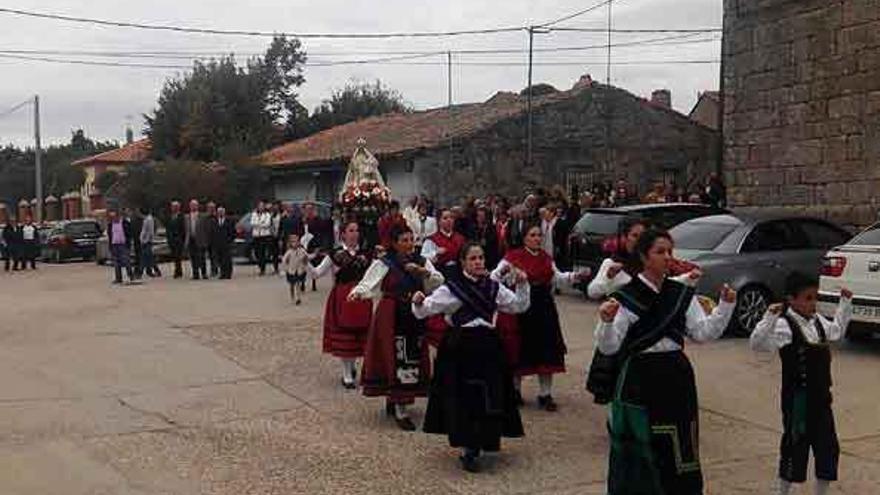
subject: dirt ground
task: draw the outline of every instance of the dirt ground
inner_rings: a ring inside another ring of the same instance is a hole
[[[517,494],[603,494],[607,446],[604,408],[592,404],[584,388],[584,371],[591,354],[595,306],[569,293],[558,298],[568,345],[568,373],[557,377],[555,394],[561,410],[556,415],[536,410],[534,398],[536,383],[526,381],[525,439],[506,441],[500,455],[491,458],[483,474],[464,474],[443,437],[401,432],[382,415],[382,400],[366,398],[339,385],[339,362],[320,353],[320,324],[328,282],[323,280],[318,293],[308,293],[302,308],[289,304],[285,283],[278,277],[257,277],[252,267],[240,267],[233,281],[154,280],[140,286],[112,287],[110,270],[89,264],[44,265],[36,272],[0,275],[0,493],[13,495],[186,494],[291,494],[298,493],[393,494],[506,493]],[[727,340],[687,348],[697,371],[701,404],[701,448],[707,494],[769,493],[773,482],[780,434],[778,357],[752,353],[744,340]],[[876,494],[880,480],[880,343],[842,344],[834,350],[835,408],[842,449],[841,478],[832,493]],[[419,420],[425,405],[422,401],[414,409]]]

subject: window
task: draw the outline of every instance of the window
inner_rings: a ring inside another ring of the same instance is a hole
[[[670,230],[670,234],[673,238],[674,242],[676,248],[691,250],[709,251],[717,247],[732,232],[738,227],[739,224],[704,221],[692,221],[683,223]]]
[[[608,213],[588,212],[578,221],[573,230],[577,234],[593,234],[608,235],[617,234],[620,222],[626,217],[624,215],[613,213]]]
[[[809,248],[813,248],[827,250],[846,243],[850,236],[843,231],[823,222],[806,220],[799,222],[801,228],[807,236]]]
[[[860,246],[880,246],[880,224],[876,224],[864,231],[848,243],[849,245]]]
[[[797,227],[796,222],[790,221],[770,221],[772,222],[759,223],[748,236],[743,244],[741,251],[745,253],[754,252],[774,251],[798,249],[804,249],[807,245],[807,240],[805,234]]]

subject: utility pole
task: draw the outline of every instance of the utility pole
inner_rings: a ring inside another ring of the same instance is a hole
[[[452,52],[447,50],[447,62],[448,84],[448,105],[451,109],[453,102],[453,92],[452,59]]]
[[[607,49],[606,72],[606,84],[610,86],[611,82],[611,67],[612,45],[612,6],[613,0],[609,0],[608,5],[608,15],[607,22],[608,26],[607,35]]]
[[[34,97],[34,120],[35,142],[35,175],[36,199],[37,201],[35,222],[41,223],[43,219],[43,207],[44,205],[42,177],[42,159],[40,121],[40,115],[39,94]]]
[[[529,58],[528,71],[527,94],[527,143],[526,166],[531,166],[533,162],[532,135],[533,116],[532,111],[532,107],[533,63],[533,45],[535,29],[532,25],[528,28],[529,38]]]

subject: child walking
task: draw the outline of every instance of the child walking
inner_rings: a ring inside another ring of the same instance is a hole
[[[786,302],[770,306],[762,321],[757,325],[750,339],[750,346],[757,351],[778,351],[782,362],[781,401],[784,431],[781,443],[778,495],[786,495],[790,493],[792,483],[802,483],[806,481],[809,452],[813,452],[816,475],[816,495],[827,494],[831,482],[837,480],[838,472],[839,447],[832,408],[831,354],[828,343],[842,339],[852,314],[852,293],[846,288],[841,289],[839,302],[834,319],[830,320],[816,313],[819,283],[817,279],[795,271],[785,280]]]
[[[299,235],[293,234],[288,237],[287,250],[284,255],[281,262],[289,287],[291,299],[297,306],[301,304],[300,292],[301,284],[305,281],[310,257],[305,248],[301,244]]]

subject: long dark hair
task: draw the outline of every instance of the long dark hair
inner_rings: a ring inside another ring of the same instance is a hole
[[[525,224],[523,231],[519,233],[519,237],[518,241],[521,246],[525,247],[525,239],[528,234],[528,232],[534,228],[537,228],[542,231],[542,225],[540,221],[530,221]]]
[[[642,258],[646,257],[657,240],[662,238],[673,242],[671,235],[666,230],[654,228],[648,228],[640,237],[636,244],[635,249],[633,254],[636,259],[637,265],[637,273],[643,270],[644,266]]]
[[[626,251],[624,239],[627,237],[632,229],[640,225],[647,229],[650,227],[646,220],[636,217],[627,217],[620,222],[618,227],[616,247],[614,252],[611,257],[614,261],[622,264],[625,272],[631,276],[635,275],[640,271],[641,265],[641,261],[639,255],[634,251],[633,253]]]

